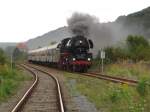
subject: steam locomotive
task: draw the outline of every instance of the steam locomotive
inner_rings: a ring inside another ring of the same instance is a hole
[[[83,36],[79,35],[71,38],[67,38],[63,39],[60,43],[57,43],[53,45],[40,48],[39,49],[31,50],[28,53],[28,61],[33,63],[44,64],[57,66],[59,68],[64,70],[75,71],[82,72],[86,72],[88,69],[92,64],[92,53],[90,53],[90,49],[94,48],[93,47],[93,43],[92,40],[86,38]]]

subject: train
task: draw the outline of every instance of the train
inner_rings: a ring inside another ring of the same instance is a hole
[[[90,39],[85,38],[87,37],[80,35],[76,35],[78,36],[68,37],[70,38],[65,38],[59,42],[52,45],[47,46],[40,48],[28,51],[28,61],[34,63],[40,64],[44,64],[58,67],[59,68],[64,70],[82,72],[87,72],[87,70],[91,67],[92,63],[93,55],[92,57],[91,48],[92,50],[94,46],[92,40]]]

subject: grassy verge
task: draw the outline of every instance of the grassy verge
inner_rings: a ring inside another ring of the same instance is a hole
[[[66,84],[70,86],[68,86],[71,94],[73,95],[79,93],[87,97],[90,102],[94,103],[97,109],[103,112],[149,112],[150,108],[150,87],[144,84],[146,83],[142,82],[141,82],[138,87],[131,87],[127,85],[120,85],[105,81],[88,77],[82,76],[77,74],[67,73],[66,72],[64,73]]]
[[[107,75],[108,74],[115,76],[124,77],[134,79],[142,80],[143,78],[148,79],[150,79],[150,70],[148,66],[147,68],[147,66],[143,64],[138,63],[136,64],[112,64],[107,66],[105,71]]]
[[[9,68],[6,64],[5,66],[0,66],[0,102],[6,101],[7,99],[8,98],[14,94],[15,94],[17,90],[23,82],[23,81],[27,80],[31,80],[31,77],[29,77],[22,73],[24,72],[20,71],[22,70],[16,69],[11,70],[10,67]]]
[[[118,63],[120,64],[114,63],[116,64],[110,64],[104,65],[104,72],[105,74],[115,76],[127,78],[138,80],[142,80],[143,78],[146,79],[150,79],[150,66],[149,66],[150,64],[146,63],[129,63],[125,62],[123,63]],[[99,69],[102,69],[100,68],[99,67],[99,62],[96,60],[93,61],[93,66],[91,67],[89,71],[94,71],[92,72],[98,71],[99,73]]]

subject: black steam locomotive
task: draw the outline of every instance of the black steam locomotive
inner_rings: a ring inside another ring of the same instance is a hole
[[[53,44],[55,45],[48,46],[41,48],[29,51],[28,54],[28,59],[30,62],[43,63],[51,65],[57,65],[57,67],[62,68],[60,69],[75,71],[80,71],[85,72],[92,64],[92,53],[90,53],[90,49],[94,48],[93,47],[93,43],[92,40],[88,39],[83,36],[78,35],[71,38],[67,38],[63,39],[60,43]]]

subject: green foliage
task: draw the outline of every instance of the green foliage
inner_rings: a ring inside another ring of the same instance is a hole
[[[10,67],[6,65],[4,66],[0,66],[0,102],[6,100],[6,98],[7,98],[12,95],[22,82],[22,81],[27,80],[28,80],[28,77],[22,74],[22,73],[15,69],[11,70],[13,69],[9,68]]]
[[[140,80],[140,81],[137,87],[137,90],[140,95],[140,96],[144,96],[148,94],[148,91],[149,87],[148,89],[147,79],[144,79]]]
[[[112,103],[114,103],[120,100],[121,98],[121,93],[122,93],[120,89],[121,88],[117,88],[111,87],[108,93],[108,95]]]
[[[109,64],[111,63],[118,62],[122,61],[121,62],[125,60],[132,60],[133,62],[137,62],[142,60],[145,61],[149,61],[150,59],[150,46],[149,41],[144,38],[145,37],[139,36],[135,36],[129,35],[126,40],[125,46],[124,47],[120,46],[116,47],[108,47],[104,48],[104,49],[106,56],[105,63],[109,63]],[[100,57],[100,51],[98,51],[98,54],[96,58],[99,59]]]
[[[148,40],[147,41],[144,37],[140,36],[135,36],[129,35],[127,38],[126,42],[128,47],[129,55],[129,56],[133,61],[148,60],[150,59],[150,46]]]
[[[50,45],[53,45],[57,43],[56,41],[52,41],[51,43],[50,41]]]
[[[127,58],[127,53],[126,49],[124,49],[120,47],[106,47],[105,49],[104,47],[105,55],[105,60],[104,60],[106,64],[108,64],[122,60],[128,59]]]
[[[86,96],[87,99],[94,104],[95,104],[96,108],[100,110],[100,111],[109,112],[149,112],[150,102],[149,100],[150,94],[146,94],[148,95],[146,96],[141,97],[136,89],[136,87],[132,87],[126,84],[120,85],[102,80],[97,79],[76,74],[68,73],[64,73],[65,78],[65,82],[66,82],[70,90],[75,89],[70,93],[72,94],[77,93],[79,94],[75,94],[75,97],[80,94]]]
[[[110,97],[110,99],[111,101],[115,99],[116,102],[120,101],[123,97],[125,97],[129,105],[129,112],[148,112],[150,108],[147,104],[150,103],[150,85],[150,72],[149,67],[146,66],[142,64],[111,64],[113,65],[109,65],[109,67],[107,69],[107,74],[116,75],[114,76],[120,77],[124,77],[132,79],[138,79],[139,81],[138,85],[137,86],[134,91],[139,98],[137,101],[137,97],[134,99],[131,98],[131,94],[129,90],[128,89],[120,89],[115,87],[114,90],[112,87],[111,91],[112,91],[110,95],[114,97]],[[122,91],[123,90],[123,92],[116,92],[118,89]],[[121,93],[122,94],[121,99],[118,97]]]
[[[26,59],[27,57],[27,53],[24,52],[19,50],[18,48],[15,48],[13,52],[13,60],[16,61],[22,61]]]
[[[4,52],[1,48],[0,51],[0,64],[3,65],[6,63],[6,57]]]
[[[129,48],[129,50],[134,51],[138,46],[149,47],[149,43],[144,37],[140,36],[134,36],[130,35],[128,36],[126,41]]]
[[[106,69],[104,70],[106,70],[106,74],[108,74],[119,77],[123,77],[131,79],[135,79],[140,80],[147,79],[147,80],[149,79],[150,81],[150,77],[149,73],[150,75],[150,70],[146,65],[138,63],[134,64],[114,64],[108,65]]]
[[[14,46],[9,46],[5,48],[5,54],[9,57],[11,57],[12,53],[16,47]]]

